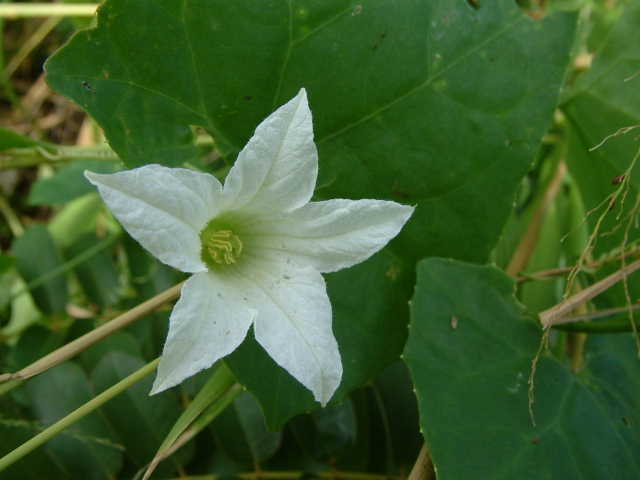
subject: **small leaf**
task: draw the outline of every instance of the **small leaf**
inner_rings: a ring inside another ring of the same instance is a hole
[[[139,467],[147,464],[153,457],[156,450],[180,413],[180,408],[174,393],[170,392],[150,397],[149,393],[153,379],[149,376],[110,401],[101,408],[116,434],[119,441],[125,448],[126,455]],[[106,354],[91,373],[91,379],[97,390],[104,390],[143,366],[145,362],[140,359],[118,351]],[[159,467],[160,474],[169,474],[190,457],[193,449],[187,447],[182,449]]]
[[[8,255],[4,254],[0,254],[0,274],[4,274],[6,272],[13,266],[15,262],[14,258]]]
[[[13,131],[0,127],[0,152],[15,148],[25,148],[37,146],[44,146],[47,144],[35,140],[27,136],[21,135]]]
[[[103,308],[113,305],[119,299],[121,291],[118,271],[114,262],[112,247],[105,250],[98,251],[89,258],[75,266],[74,271],[78,278],[81,287],[91,302]],[[67,258],[72,259],[89,252],[102,242],[108,242],[109,238],[99,238],[92,234],[87,234],[82,236],[65,250]]]
[[[2,480],[70,480],[70,471],[53,449],[46,445],[32,452],[28,456],[14,464],[2,472]],[[31,422],[20,419],[15,420],[4,418],[0,420],[0,437],[2,441],[0,445],[0,457],[32,438],[42,430],[41,425],[35,422]],[[62,432],[59,436],[63,442],[68,442],[83,445],[78,451],[83,451],[85,447],[103,449],[105,444],[98,439],[89,437],[79,438],[76,434],[69,432]],[[88,476],[75,478],[92,478]],[[71,465],[71,471],[75,466]]]
[[[96,232],[96,220],[100,212],[103,212],[103,203],[97,193],[91,193],[75,199],[64,206],[48,224],[48,228],[56,244],[62,248],[66,248],[72,244],[83,235]]]
[[[74,162],[68,166],[62,168],[57,172],[53,176],[38,180],[32,187],[28,199],[29,204],[34,205],[43,205],[65,203],[84,195],[95,191],[95,188],[88,182],[84,176],[84,170],[90,170],[97,173],[114,173],[117,169],[117,162],[93,160],[95,161],[78,161]]]
[[[26,230],[24,234],[16,239],[12,247],[13,254],[16,259],[16,268],[27,284],[39,279],[60,266],[63,262],[50,234],[45,227],[38,225]],[[67,283],[64,275],[58,275],[46,281],[31,291],[36,304],[43,313],[50,314],[63,312],[68,300]]]
[[[103,418],[96,412],[83,418],[67,430],[68,436],[57,436],[47,443],[46,447],[62,465],[72,478],[77,478],[101,480],[107,477],[115,477],[122,464],[122,447],[115,442]],[[30,380],[25,386],[37,419],[45,426],[53,423],[90,400],[95,394],[81,368],[72,363],[65,363]]]
[[[65,339],[65,332],[53,331],[41,325],[34,325],[21,334],[17,343],[11,350],[8,357],[12,370],[16,371],[21,369],[34,362],[62,345]]]
[[[263,414],[258,403],[253,396],[245,392],[239,395],[232,405],[223,412],[214,422],[211,429],[220,446],[230,458],[245,465],[250,466],[264,461],[273,456],[280,446],[282,439],[282,432],[268,432]]]

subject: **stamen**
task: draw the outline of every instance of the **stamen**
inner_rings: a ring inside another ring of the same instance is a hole
[[[236,263],[242,252],[243,248],[242,242],[238,236],[234,234],[232,230],[227,229],[215,230],[214,225],[210,224],[200,234],[203,247],[202,252],[202,259],[211,267],[215,268],[216,265],[230,265]]]

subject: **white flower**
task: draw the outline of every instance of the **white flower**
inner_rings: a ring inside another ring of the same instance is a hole
[[[414,209],[391,201],[338,199],[310,203],[316,181],[318,165],[311,116],[304,88],[296,97],[281,107],[260,124],[230,171],[223,187],[214,176],[186,169],[150,165],[113,174],[85,173],[90,182],[97,186],[105,202],[130,235],[161,261],[184,272],[191,273],[171,314],[169,331],[152,391],[156,393],[176,385],[235,350],[253,325],[256,339],[275,361],[312,392],[323,405],[331,398],[341,380],[342,366],[337,343],[332,332],[332,310],[321,272],[333,272],[363,261],[379,250],[398,233]]]

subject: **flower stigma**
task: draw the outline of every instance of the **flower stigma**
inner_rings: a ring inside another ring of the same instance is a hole
[[[234,233],[232,229],[220,225],[216,222],[212,220],[200,233],[201,245],[201,257],[204,263],[211,268],[218,268],[221,266],[235,264],[241,255],[243,250],[243,244],[239,237]]]

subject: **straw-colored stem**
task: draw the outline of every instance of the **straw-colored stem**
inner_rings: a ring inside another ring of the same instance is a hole
[[[639,259],[626,267],[615,272],[607,277],[572,296],[555,306],[540,313],[539,318],[544,328],[548,328],[554,325],[561,323],[563,318],[580,305],[590,300],[640,268],[640,261]]]
[[[81,352],[87,348],[151,312],[164,304],[178,298],[183,282],[170,288],[110,321],[90,332],[67,344],[15,373],[0,375],[0,382],[15,379],[24,380],[39,374],[63,362]]]

